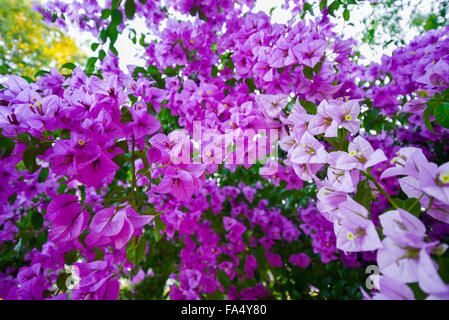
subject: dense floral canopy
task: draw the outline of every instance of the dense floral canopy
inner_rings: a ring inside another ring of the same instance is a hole
[[[98,39],[91,47],[95,54],[84,67],[69,63],[60,70],[39,71],[33,80],[9,74],[0,88],[0,244],[0,299],[302,299],[306,298],[449,299],[449,257],[448,253],[449,211],[449,26],[428,30],[377,63],[365,66],[359,63],[358,41],[336,32],[332,17],[341,14],[346,21],[355,1],[322,1],[314,6],[302,0],[286,2],[283,7],[293,14],[287,24],[272,23],[268,13],[251,11],[254,0],[225,0],[107,1],[104,7],[93,0],[71,2],[51,1],[35,8],[49,24],[65,29],[71,23]],[[115,46],[118,36],[127,32],[144,50],[145,67],[129,65],[126,71],[121,69]],[[137,32],[129,26],[136,18],[146,21],[146,33]],[[367,281],[367,270],[376,270]]]

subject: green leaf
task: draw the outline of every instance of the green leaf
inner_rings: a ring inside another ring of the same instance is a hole
[[[49,74],[51,73],[45,70],[40,70],[36,72],[34,76],[36,78],[37,78],[44,75]]]
[[[256,86],[254,81],[255,80],[251,78],[247,78],[246,80],[245,78],[245,83],[246,83],[248,87],[250,92],[254,92],[256,88]]]
[[[85,72],[87,74],[92,74],[94,70],[96,62],[97,62],[98,58],[96,57],[90,57],[87,61]]]
[[[308,66],[304,66],[303,69],[303,73],[307,79],[313,80],[313,70],[312,68]]]
[[[319,75],[320,72],[322,67],[322,61],[320,61],[314,66],[313,71],[315,74]]]
[[[33,173],[37,171],[40,167],[36,162],[36,158],[39,153],[39,149],[34,146],[31,146],[26,149],[23,155],[23,161],[25,165],[25,166],[30,173]]]
[[[434,113],[436,106],[437,102],[438,101],[434,99],[430,99],[425,110],[424,109],[423,117],[423,121],[427,129],[432,132],[432,133],[437,134],[433,129],[430,119],[430,115],[431,117]]]
[[[434,29],[437,29],[439,26],[438,20],[438,16],[434,14],[430,14],[427,20],[425,26],[424,24],[424,29],[427,31]]]
[[[317,112],[317,108],[316,104],[313,103],[309,101],[305,100],[299,98],[299,103],[300,101],[301,106],[303,106],[308,113],[311,114],[316,114]]]
[[[0,65],[0,73],[1,75],[5,75],[11,72],[7,71],[9,70],[7,66],[5,65]]]
[[[120,5],[122,0],[112,0],[111,7],[112,11],[113,10],[117,9]]]
[[[156,75],[160,75],[161,74],[159,70],[156,66],[152,65],[151,65],[149,66],[148,66],[147,70],[148,74],[152,76]]]
[[[325,8],[327,7],[327,0],[322,0],[320,1],[320,5],[319,7],[321,11]]]
[[[301,15],[301,19],[304,19],[305,16],[307,11],[312,15],[313,15],[313,8],[311,4],[307,2],[305,4],[304,2],[303,9],[303,13]]]
[[[134,0],[127,0],[125,4],[125,13],[128,19],[132,19],[136,11],[136,6]]]
[[[419,218],[419,217],[421,213],[421,204],[420,204],[418,199],[414,198],[410,198],[405,201],[401,201],[398,199],[396,199],[396,201],[399,207],[400,207],[406,211],[413,214],[414,215]]]
[[[31,220],[32,224],[35,229],[40,230],[43,224],[44,220],[42,214],[36,211],[33,211],[31,215]]]
[[[102,29],[100,32],[99,37],[102,41],[103,43],[107,41],[106,40],[108,35],[107,29]]]
[[[113,159],[112,157],[112,161],[118,165],[118,166],[122,167],[128,160],[128,159],[125,155],[121,154],[118,155],[116,155]]]
[[[99,247],[95,246],[94,248],[95,256],[94,261],[100,261],[104,260],[104,253]]]
[[[106,52],[102,49],[99,51],[98,57],[102,62],[106,56]]]
[[[133,122],[133,119],[129,109],[125,107],[121,109],[121,121],[122,123]]]
[[[104,9],[103,11],[102,9],[101,18],[102,19],[104,20],[111,16],[112,10],[110,9]]]
[[[286,111],[290,112],[293,108],[294,105],[296,101],[296,98],[293,98],[286,106],[284,109]]]
[[[227,274],[222,270],[221,269],[217,269],[217,278],[222,286],[223,286],[227,291],[231,284],[231,281]]]
[[[341,4],[339,0],[335,0],[331,5],[330,4],[328,8],[328,12],[331,16],[335,17],[335,11],[339,9],[340,5]]]
[[[74,70],[76,67],[77,66],[73,63],[69,62],[64,64],[63,64],[60,69],[60,70],[65,69]]]
[[[41,183],[45,182],[49,174],[49,169],[47,168],[42,168],[37,179],[37,181]]]
[[[145,68],[141,67],[136,67],[133,72],[133,77],[135,77],[139,75],[140,74],[144,75],[144,77],[147,73],[147,70]]]
[[[97,43],[92,43],[91,46],[91,50],[95,52],[99,46],[101,44]]]
[[[9,204],[11,205],[16,201],[17,197],[17,193],[15,193],[9,197],[8,200]]]
[[[0,158],[4,158],[9,156],[14,151],[15,147],[15,143],[13,139],[11,138],[6,137],[2,135],[0,135]]]
[[[117,142],[115,145],[115,147],[117,147],[121,149],[126,153],[130,152],[129,151],[129,149],[128,142],[125,140],[124,140]]]
[[[412,290],[415,297],[415,299],[420,300],[424,300],[428,295],[420,288],[418,283],[416,282],[414,283],[409,283],[407,284]]]
[[[353,198],[354,200],[355,201],[362,205],[369,211],[371,211],[371,202],[373,198],[372,192],[370,187],[369,185],[369,181],[370,180],[367,179],[360,181],[357,186],[357,191]]]
[[[140,263],[142,260],[145,254],[146,248],[146,239],[142,237],[138,237],[140,238],[134,238],[130,241],[128,243],[126,249],[126,254],[128,261],[136,265]]]
[[[155,229],[152,231],[156,241],[157,243],[162,237],[159,231],[162,231],[166,229],[166,224],[162,222],[162,221],[159,215],[154,219],[155,223]]]
[[[71,265],[77,260],[78,254],[78,250],[74,249],[69,251],[64,254],[64,260],[66,265]]]
[[[449,103],[447,102],[441,102],[436,108],[434,112],[435,119],[438,124],[445,128],[449,128]]]
[[[122,23],[123,19],[123,15],[121,11],[117,9],[115,10],[113,10],[111,16],[111,22],[109,26],[109,29],[116,29],[116,27]]]
[[[184,66],[178,65],[174,68],[170,67],[168,67],[164,70],[164,74],[165,74],[169,77],[173,77],[178,75],[180,69],[184,68]]]
[[[56,284],[58,288],[59,289],[63,292],[67,291],[66,283],[67,279],[72,275],[69,273],[64,272],[59,274],[57,280],[56,279]]]
[[[146,47],[149,45],[145,43],[145,34],[141,34],[141,36],[139,40],[139,44],[144,47]]]
[[[234,86],[236,83],[238,81],[234,78],[230,79],[229,79],[225,81],[225,84],[229,86]]]
[[[449,258],[447,257],[439,257],[438,259],[439,269],[438,267],[438,272],[443,281],[447,284],[449,284]]]
[[[347,9],[345,9],[343,13],[344,20],[347,21],[350,19],[350,11]]]

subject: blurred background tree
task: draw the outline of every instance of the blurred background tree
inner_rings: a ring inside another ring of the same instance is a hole
[[[449,2],[438,0],[371,0],[372,11],[363,21],[366,27],[363,33],[363,41],[371,45],[381,46],[383,48],[393,45],[395,47],[405,45],[417,33],[422,33],[429,30],[438,28],[449,24]]]
[[[31,9],[33,3],[29,0],[0,0],[0,74],[16,74],[26,76],[32,76],[39,70],[43,68],[59,67],[67,62],[74,62],[83,63],[86,58],[85,54],[77,45],[75,41],[56,28],[52,28],[41,22],[42,16]]]

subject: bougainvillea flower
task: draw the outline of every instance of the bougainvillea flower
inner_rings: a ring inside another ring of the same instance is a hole
[[[264,111],[267,116],[273,118],[277,117],[286,105],[288,96],[287,96],[283,94],[280,94],[276,95],[260,95],[256,96],[256,102]]]
[[[377,231],[372,221],[368,217],[368,213],[367,209],[350,198],[348,200],[340,204],[338,208],[338,217],[334,222],[334,229],[337,240],[337,248],[347,252],[369,251],[378,249],[382,247]]]
[[[119,167],[99,146],[93,142],[89,142],[76,154],[75,158],[76,168],[78,173],[77,180],[87,185],[99,188],[105,183],[109,183],[113,180],[115,173],[119,168]]]
[[[405,246],[411,246],[419,248],[423,243],[424,238],[426,234],[426,229],[424,224],[416,217],[403,209],[400,208],[396,210],[392,210],[382,214],[379,218],[383,229],[383,233],[388,237],[400,245]]]
[[[360,169],[365,170],[375,165],[387,160],[387,159],[384,153],[381,149],[374,150],[368,141],[361,136],[357,136],[348,146],[348,153],[340,152],[338,153],[339,157],[336,162],[336,168],[347,170],[356,169]]]
[[[314,68],[317,63],[319,62],[325,51],[328,45],[326,41],[319,39],[317,40],[310,40],[303,43],[297,45],[292,48],[292,51],[297,59],[298,62],[305,65],[311,67],[309,68]]]
[[[420,249],[406,246],[401,246],[388,237],[382,241],[382,247],[377,252],[377,261],[380,271],[385,275],[393,278],[403,283],[415,282],[418,281],[418,275],[419,253]]]
[[[365,299],[372,300],[415,300],[414,294],[411,288],[404,283],[399,281],[395,278],[383,275],[377,275],[373,282],[378,286],[377,290],[371,298],[362,288]]]
[[[438,265],[431,258],[428,252],[424,249],[422,249],[419,254],[418,276],[419,286],[423,291],[429,294],[437,296],[440,295],[449,295],[449,286],[443,281],[438,273]]]
[[[325,163],[327,160],[328,154],[325,150],[324,145],[316,139],[309,133],[305,132],[300,141],[298,146],[293,150],[291,154],[290,161],[299,164],[310,164]]]

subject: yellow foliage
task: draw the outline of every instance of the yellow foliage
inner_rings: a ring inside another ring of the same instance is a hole
[[[49,69],[52,67],[58,67],[67,62],[82,62],[86,56],[77,46],[74,40],[59,30],[52,28],[41,22],[41,15],[31,10],[31,0],[0,0],[0,65],[9,72],[29,76],[33,76],[35,72],[41,69]]]

